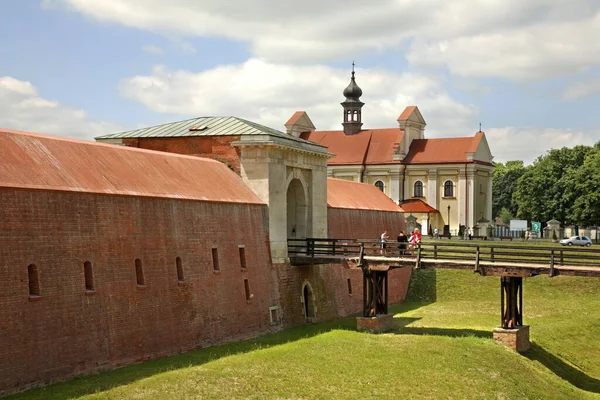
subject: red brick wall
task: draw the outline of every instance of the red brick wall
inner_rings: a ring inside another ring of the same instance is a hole
[[[271,330],[268,307],[272,305],[270,276],[271,266],[267,243],[267,210],[265,206],[198,202],[57,192],[0,189],[0,364],[0,393],[103,369],[107,369],[212,344],[251,337]],[[41,297],[33,301],[29,299],[28,264],[36,264],[39,270]],[[92,262],[96,293],[86,295],[83,263]],[[146,287],[137,288],[134,261],[137,257],[142,260]],[[182,257],[185,282],[179,285],[175,260]],[[240,266],[238,245],[244,245],[248,268],[243,272]],[[214,273],[211,248],[218,248],[220,272]],[[243,279],[248,279],[253,298],[247,303]]]
[[[305,322],[302,299],[302,287],[306,281],[310,284],[315,297],[316,317],[318,321],[333,319],[362,312],[363,275],[361,270],[351,270],[338,264],[297,267],[286,264],[274,265],[272,276],[273,286],[273,297],[278,295],[281,306],[283,322],[287,327]],[[402,213],[361,210],[328,208],[328,223],[329,237],[348,238],[377,239],[386,228],[391,235],[399,229],[404,229],[404,218]],[[388,280],[389,300],[390,304],[402,302],[406,296],[411,273],[409,268],[391,270]],[[352,295],[348,289],[348,279],[351,279]]]
[[[328,236],[333,237],[355,239],[378,240],[383,232],[387,230],[391,240],[395,240],[399,232],[405,229],[405,223],[403,214],[396,212],[328,208]]]
[[[128,146],[171,153],[191,155],[211,158],[225,163],[229,166],[238,174],[240,173],[240,157],[237,149],[231,146],[231,142],[239,140],[241,136],[221,136],[199,137],[180,137],[158,138],[141,138],[123,139],[123,143]]]
[[[268,212],[265,206],[230,204],[43,191],[0,189],[0,336],[0,394],[45,383],[192,349],[245,338],[305,322],[301,299],[303,283],[308,282],[313,290],[316,322],[362,312],[362,272],[337,265],[294,267],[287,264],[271,265],[268,241]],[[400,226],[403,222],[399,213],[329,209],[330,236],[377,237],[382,226]],[[390,304],[404,300],[411,270],[403,269],[390,272]],[[28,264],[36,264],[39,270],[41,298],[30,300],[27,270]],[[85,293],[84,261],[90,261],[93,267],[95,294]],[[145,287],[137,288],[134,262],[136,258],[142,259]],[[269,306],[279,306],[280,325],[270,325]],[[178,283],[175,257],[182,257],[185,282]],[[238,245],[244,245],[248,269],[241,271]],[[212,247],[218,248],[220,273],[213,272]],[[253,298],[246,302],[244,279],[248,279]],[[352,295],[348,290],[347,279],[351,279]]]

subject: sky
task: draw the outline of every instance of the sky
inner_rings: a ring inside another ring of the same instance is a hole
[[[200,116],[238,116],[284,131],[284,124],[295,111],[306,111],[318,129],[341,129],[343,90],[348,84],[353,60],[356,64],[356,80],[363,91],[363,128],[386,128],[397,126],[396,120],[406,106],[417,104],[427,123],[425,138],[472,136],[482,124],[495,161],[520,160],[530,163],[550,149],[600,142],[600,0],[463,0],[459,1],[435,0],[305,0],[301,2],[284,0],[3,0],[0,16],[0,127],[91,140],[96,136]]]

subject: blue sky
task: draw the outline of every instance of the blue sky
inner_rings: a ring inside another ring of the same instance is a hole
[[[593,39],[600,36],[600,1],[576,0],[569,7],[556,0],[533,0],[526,5],[510,0],[503,3],[469,0],[453,5],[439,0],[381,0],[376,9],[359,0],[322,2],[307,0],[301,10],[288,0],[274,7],[270,1],[238,2],[204,1],[202,7],[191,1],[60,0],[28,1],[6,0],[0,20],[0,127],[88,139],[101,134],[201,115],[237,115],[280,129],[295,110],[306,110],[319,130],[340,127],[342,92],[347,83],[352,59],[357,63],[357,81],[363,90],[365,126],[392,127],[405,105],[418,105],[427,122],[426,137],[469,136],[476,131],[481,120],[496,160],[521,159],[530,162],[549,148],[593,143],[600,140],[600,120],[596,114],[600,104],[600,45]]]

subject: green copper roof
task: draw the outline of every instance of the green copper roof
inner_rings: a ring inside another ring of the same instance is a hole
[[[95,137],[96,140],[132,138],[155,138],[182,137],[240,135],[265,135],[265,134],[285,137],[289,139],[295,139],[302,142],[306,142],[305,140],[296,138],[283,132],[237,117],[200,117],[187,120],[169,123],[161,125]]]

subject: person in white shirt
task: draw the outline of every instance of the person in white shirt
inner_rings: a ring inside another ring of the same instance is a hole
[[[386,247],[387,241],[389,238],[387,231],[387,230],[383,232],[380,237],[380,252],[382,255],[386,254]]]

